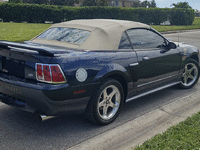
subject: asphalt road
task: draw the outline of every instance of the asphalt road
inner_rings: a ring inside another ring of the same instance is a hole
[[[90,123],[85,119],[83,115],[64,116],[51,119],[43,122],[39,122],[34,116],[33,114],[19,110],[1,103],[0,104],[0,150],[7,150],[11,149],[18,150],[26,149],[25,150],[37,149],[38,150],[43,149],[47,150],[56,149],[66,149],[79,143],[112,129],[117,127],[153,110],[168,103],[173,101],[176,98],[183,97],[196,91],[200,89],[200,84],[198,83],[194,88],[187,90],[183,90],[177,89],[173,87],[157,92],[136,100],[125,104],[120,115],[112,124],[105,126],[100,126],[94,125]],[[193,32],[179,33],[179,41],[191,44],[200,48],[200,31]],[[177,41],[178,35],[176,34],[165,34],[164,36],[173,40]]]

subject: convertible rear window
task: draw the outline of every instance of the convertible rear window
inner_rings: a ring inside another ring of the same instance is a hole
[[[36,38],[48,40],[54,40],[58,41],[67,42],[74,44],[82,44],[90,35],[91,34],[90,31],[80,29],[68,28],[61,27],[57,27],[55,28],[51,28],[44,32]]]

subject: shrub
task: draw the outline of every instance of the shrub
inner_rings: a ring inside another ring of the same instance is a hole
[[[46,21],[53,21],[54,23],[71,20],[76,19],[93,19],[97,18],[102,19],[111,19],[128,20],[142,22],[142,23],[158,25],[161,23],[170,19],[171,25],[189,25],[193,23],[194,19],[195,13],[193,9],[185,9],[153,8],[136,8],[114,7],[107,7],[97,6],[87,7],[89,6],[81,7],[58,6],[50,5],[27,4],[21,3],[0,3],[0,17],[6,22],[14,21],[15,22],[23,22],[25,21],[31,23],[43,23]]]
[[[195,11],[192,9],[188,9],[174,8],[172,9],[171,10],[170,17],[170,21],[171,25],[191,25],[193,22],[195,18]]]
[[[25,21],[31,23],[43,23],[46,21],[61,22],[64,18],[64,16],[62,10],[59,6],[47,5],[43,5],[33,4],[35,5],[27,4],[20,4],[6,3],[2,3],[4,4],[0,4],[0,18],[1,18],[6,22],[14,21],[15,22],[21,22]]]

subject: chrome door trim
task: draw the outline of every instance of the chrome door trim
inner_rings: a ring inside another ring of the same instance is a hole
[[[138,61],[137,63],[129,64],[129,66],[135,66],[139,65]]]
[[[160,79],[146,83],[138,85],[137,87],[140,87],[150,84],[160,81],[168,79],[172,77],[177,76],[177,78],[179,74],[178,74],[171,76]]]
[[[166,85],[165,86],[154,89],[141,94],[137,95],[126,100],[125,102],[128,102],[136,99],[141,97],[155,92],[169,87],[180,83],[180,82],[181,81],[177,82]]]

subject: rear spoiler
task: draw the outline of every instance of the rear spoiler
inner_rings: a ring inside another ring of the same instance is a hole
[[[54,54],[46,50],[41,48],[38,46],[33,46],[28,44],[20,43],[11,42],[5,41],[0,41],[0,48],[8,49],[14,51],[28,53],[41,54],[39,55],[49,56],[53,57],[54,55]]]

